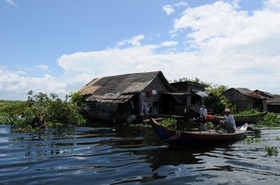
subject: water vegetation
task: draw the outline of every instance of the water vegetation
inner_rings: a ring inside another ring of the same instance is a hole
[[[52,93],[49,95],[42,93],[34,94],[34,91],[29,91],[27,101],[12,101],[0,100],[0,124],[12,125],[11,132],[24,133],[41,132],[47,128],[56,129],[85,125],[87,123],[87,119],[81,114],[83,107],[85,107],[85,103],[82,96],[79,92],[75,92],[68,96],[66,96],[64,100],[60,99],[57,95]],[[221,96],[221,92],[227,87],[221,86],[209,89],[210,95],[206,101],[206,102],[212,105],[214,111],[221,111],[225,107],[231,107],[234,111],[234,107]],[[185,119],[180,120],[173,118],[165,118],[160,121],[160,123],[168,128],[185,130],[188,129],[194,130],[199,129],[197,123],[190,120],[186,121]],[[261,121],[257,122],[257,125],[263,125],[275,127],[280,126],[280,114],[269,112]],[[271,146],[267,146],[263,149],[267,152],[267,156],[278,156],[278,148]],[[260,114],[260,112],[253,109],[250,109],[234,114],[235,116]],[[249,144],[260,142],[260,138],[247,137],[245,141]],[[207,128],[212,128],[215,126],[210,122],[206,122]],[[274,139],[278,141],[280,140],[278,136]]]
[[[260,142],[260,138],[248,137],[247,136],[246,140],[248,144],[255,143],[259,143]]]
[[[265,147],[265,151],[266,151],[268,156],[277,156],[278,155],[278,151],[277,147],[270,146],[266,146],[268,147]]]
[[[81,113],[81,106],[78,106],[80,102],[77,93],[72,96],[75,98],[71,98],[71,96],[66,96],[64,100],[60,99],[57,95],[52,93],[49,95],[42,93],[34,94],[33,90],[27,93],[28,96],[27,101],[1,101],[0,106],[0,124],[12,125],[12,132],[35,132],[44,128],[58,128],[76,126],[85,124],[86,120]]]
[[[280,126],[280,114],[268,112],[263,119],[256,123],[259,125],[263,125],[275,127],[276,126]]]

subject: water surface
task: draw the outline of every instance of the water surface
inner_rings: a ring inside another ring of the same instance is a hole
[[[277,147],[280,151],[280,141],[275,139],[280,136],[280,128],[253,128],[248,131],[247,137],[260,138],[258,142],[247,143],[247,139],[230,144],[215,146],[188,148],[175,148],[162,143],[150,128],[110,127],[80,127],[70,130],[65,130],[61,132],[46,132],[41,135],[35,134],[30,134],[10,133],[9,126],[0,126],[0,184],[23,184],[81,184],[85,185],[90,184],[165,184],[171,185],[174,184],[261,184],[266,183],[272,185],[280,184],[280,158],[278,155],[274,156],[268,156],[265,147],[270,146]]]

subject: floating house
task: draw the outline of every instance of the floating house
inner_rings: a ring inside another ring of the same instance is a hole
[[[266,98],[267,110],[267,111],[276,113],[280,113],[280,98],[270,93],[258,90],[253,91],[255,92]]]
[[[176,91],[169,83],[161,71],[154,71],[156,72],[151,72],[127,74],[98,78],[94,79],[79,90],[84,97],[88,105],[85,110],[87,111],[89,118],[109,121],[113,123],[121,122],[126,120],[132,116],[136,117],[141,116],[145,117],[158,115],[160,111],[161,95],[165,93],[174,92]]]
[[[262,96],[260,93],[256,92],[253,91],[247,88],[231,88],[227,90],[222,94],[235,106],[237,112],[246,110],[251,109],[255,109],[259,111],[267,110],[266,97]]]
[[[280,98],[278,97],[274,97],[276,98],[271,98],[267,100],[266,99],[267,106],[267,110],[270,112],[276,113],[280,113]]]
[[[171,93],[171,97],[176,100],[171,103],[168,104],[173,105],[173,112],[174,114],[183,115],[191,117],[196,117],[198,113],[199,108],[204,104],[205,99],[209,94],[205,91],[206,85],[201,84],[199,83],[188,81],[186,81],[182,82],[178,82],[169,84],[176,90],[176,93]]]

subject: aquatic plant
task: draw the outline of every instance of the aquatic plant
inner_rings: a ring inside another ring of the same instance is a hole
[[[268,156],[273,156],[271,155],[277,156],[278,155],[278,151],[277,147],[267,146],[269,147],[265,147],[265,151],[266,151]]]
[[[260,138],[248,137],[247,136],[246,141],[248,144],[254,143],[256,143],[260,142]]]
[[[259,125],[274,126],[280,126],[280,114],[268,112],[263,119],[256,123]]]

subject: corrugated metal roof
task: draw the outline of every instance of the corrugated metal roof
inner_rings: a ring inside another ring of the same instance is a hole
[[[201,97],[207,97],[210,95],[208,93],[203,91],[199,90],[192,89],[192,92]]]
[[[280,98],[273,98],[266,100],[267,104],[270,105],[280,105]]]
[[[252,98],[259,99],[264,99],[266,98],[262,96],[258,93],[251,90],[247,88],[231,88],[226,91],[228,91],[232,89],[236,90],[236,91],[240,92],[240,93]]]
[[[272,94],[268,92],[257,90],[253,91],[261,95],[262,96],[269,98],[275,98],[275,95]]]

